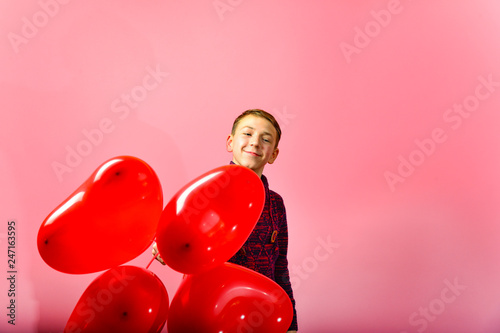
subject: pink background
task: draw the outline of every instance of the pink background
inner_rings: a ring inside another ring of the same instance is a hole
[[[81,293],[98,274],[70,275],[51,270],[41,259],[36,248],[37,229],[48,214],[108,158],[124,154],[136,156],[149,163],[160,176],[166,201],[186,182],[215,167],[227,164],[231,157],[223,147],[233,119],[246,108],[262,108],[273,112],[284,130],[279,159],[265,170],[272,188],[285,197],[290,231],[289,259],[301,332],[376,333],[426,332],[445,333],[496,333],[500,328],[500,130],[500,3],[494,0],[268,1],[261,0],[177,1],[101,1],[26,0],[0,2],[0,48],[0,185],[0,248],[2,272],[7,272],[6,241],[7,221],[17,221],[17,326],[6,325],[7,280],[0,278],[0,332],[61,332]],[[154,262],[151,268],[164,282],[172,298],[182,276]],[[85,153],[62,173],[54,171],[54,163],[67,164],[68,149]],[[107,121],[107,133],[90,145],[84,133],[97,128]],[[151,258],[149,250],[130,263],[144,268]],[[150,70],[160,73],[156,80],[148,79]],[[419,313],[427,308],[432,317],[427,319]],[[462,115],[454,110],[465,102]],[[121,97],[133,96],[128,105]],[[458,289],[450,290],[448,284],[458,284]],[[492,81],[487,87],[481,80]]]

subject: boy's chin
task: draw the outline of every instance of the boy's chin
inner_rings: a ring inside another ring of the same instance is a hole
[[[243,166],[248,168],[252,170],[257,173],[262,169],[262,166],[257,164],[257,163],[248,162],[244,161],[240,161],[242,162],[234,162],[237,164],[241,166]]]
[[[254,164],[250,163],[244,163],[240,164],[240,165],[248,168],[254,171],[258,169],[257,168]]]

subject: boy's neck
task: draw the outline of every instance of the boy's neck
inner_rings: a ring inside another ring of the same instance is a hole
[[[261,172],[254,171],[256,170],[250,169],[253,171],[260,177],[258,178],[262,178],[263,170],[259,171]],[[237,163],[233,160],[232,159],[231,163],[236,165],[240,165]]]

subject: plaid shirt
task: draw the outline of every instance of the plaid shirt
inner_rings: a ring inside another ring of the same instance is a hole
[[[290,281],[287,258],[288,240],[288,231],[285,207],[281,196],[275,192],[270,190],[267,179],[263,174],[261,178],[265,188],[266,198],[262,214],[253,231],[238,253],[237,253],[228,261],[249,268],[271,279],[280,285],[288,295],[292,303],[293,307],[294,317],[289,330],[297,330],[297,317],[295,307],[295,302]]]

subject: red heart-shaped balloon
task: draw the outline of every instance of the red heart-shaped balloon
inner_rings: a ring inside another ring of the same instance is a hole
[[[291,301],[285,291],[276,283],[263,275],[244,267],[229,263],[225,263],[210,270],[198,274],[188,275],[184,278],[171,303],[167,325],[169,333],[201,332],[206,333],[248,333],[252,332],[267,333],[278,333],[287,331],[293,318],[293,310]]]
[[[66,325],[64,333],[100,333],[105,332],[156,333],[161,332],[167,319],[169,308],[169,299],[168,294],[161,280],[153,273],[145,269],[133,266],[120,266],[109,270],[102,274],[93,281],[83,293],[73,311]]]
[[[121,156],[110,159],[104,163],[70,196],[48,215],[39,229],[37,241],[39,253],[47,264],[58,271],[75,274],[90,273],[107,269],[130,261],[146,250],[153,243],[163,206],[163,196],[160,182],[152,168],[140,159],[128,156]]]
[[[261,214],[264,205],[265,195],[263,183],[256,173],[245,167],[234,165],[227,165],[212,170],[194,179],[177,192],[165,207],[161,216],[156,239],[159,252],[165,263],[175,270],[187,274],[193,274],[210,268],[229,260],[242,246],[254,228]]]

